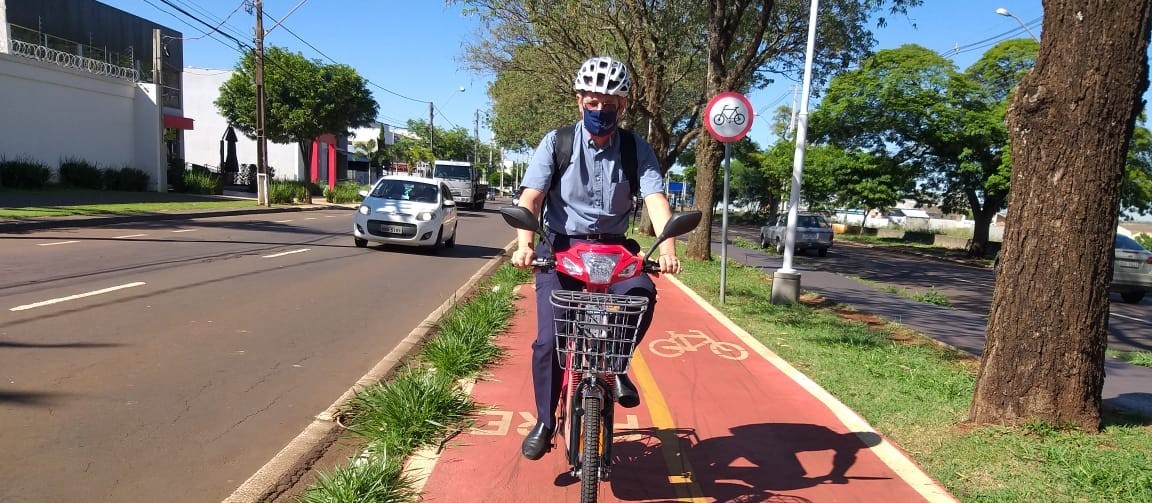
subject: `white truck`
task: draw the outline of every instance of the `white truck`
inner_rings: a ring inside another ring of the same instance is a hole
[[[432,177],[443,182],[449,187],[453,198],[457,203],[467,205],[474,210],[482,210],[486,201],[488,190],[488,184],[482,178],[478,169],[468,162],[460,161],[436,160],[433,167]]]

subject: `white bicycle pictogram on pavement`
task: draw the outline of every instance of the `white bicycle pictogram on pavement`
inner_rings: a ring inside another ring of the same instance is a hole
[[[649,350],[655,355],[668,358],[676,358],[689,351],[695,352],[700,348],[706,346],[717,356],[732,360],[742,360],[748,357],[748,351],[738,344],[722,341],[716,341],[706,334],[698,330],[691,330],[687,332],[678,332],[668,331],[670,337],[654,340],[649,343]]]

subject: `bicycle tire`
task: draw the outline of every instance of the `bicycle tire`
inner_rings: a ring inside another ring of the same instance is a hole
[[[600,401],[597,397],[585,397],[583,401],[583,430],[580,477],[581,481],[581,503],[593,503],[597,501],[600,478],[601,444],[602,439]]]
[[[676,340],[669,338],[664,339],[658,339],[654,340],[649,343],[649,350],[655,355],[667,358],[676,358],[685,354],[685,350]]]
[[[715,341],[710,344],[710,348],[714,355],[723,358],[737,361],[746,359],[748,356],[748,352],[742,347],[734,343],[722,341]]]
[[[723,125],[726,120],[727,120],[725,116],[722,114],[720,115],[716,115],[713,120],[714,124],[718,126]]]
[[[739,113],[735,113],[731,119],[734,124],[737,125],[742,125],[745,121],[745,117],[744,115]]]

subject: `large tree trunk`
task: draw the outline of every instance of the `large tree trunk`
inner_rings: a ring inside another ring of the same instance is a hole
[[[1141,96],[1147,88],[1150,0],[1102,1],[1045,0],[1042,39],[1035,68],[1019,85],[1007,116],[1014,155],[1012,189],[1004,247],[970,419],[977,423],[1015,424],[1035,420],[1099,431],[1109,304],[1107,289],[1111,280],[1113,245],[1125,156],[1136,116],[1142,107]]]
[[[702,212],[702,221],[696,231],[689,234],[687,239],[686,254],[688,258],[699,260],[711,260],[711,249],[712,221],[714,204],[713,195],[717,173],[722,157],[722,151],[721,144],[708,135],[700,135],[697,140],[696,147],[696,163],[697,173],[696,177],[695,198],[693,208]]]

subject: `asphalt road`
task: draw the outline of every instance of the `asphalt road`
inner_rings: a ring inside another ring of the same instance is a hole
[[[220,501],[271,458],[356,381],[515,236],[494,211],[462,211],[458,245],[437,255],[401,248],[354,248],[351,234],[352,210],[333,210],[150,222],[0,235],[0,449],[6,460],[0,474],[0,502],[49,501]]]
[[[953,308],[987,318],[995,285],[993,272],[990,268],[978,267],[899,253],[881,248],[872,248],[841,240],[836,242],[826,257],[818,257],[813,253],[796,253],[794,267],[798,269],[822,271],[872,282],[878,288],[887,285],[903,288],[916,293],[923,293],[934,289],[948,299]],[[1109,347],[1118,350],[1152,351],[1152,297],[1143,299],[1139,304],[1125,304],[1117,294],[1111,294],[1109,329]],[[729,225],[729,241],[739,237],[749,242],[758,242],[758,228],[750,226]],[[713,236],[719,241],[719,225]]]

